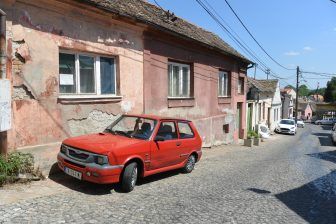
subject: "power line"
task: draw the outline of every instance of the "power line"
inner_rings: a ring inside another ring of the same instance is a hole
[[[229,36],[242,50],[246,52],[251,56],[263,66],[263,68],[257,67],[261,70],[266,73],[267,73],[267,70],[270,70],[268,66],[257,57],[254,52],[251,52],[248,47],[244,46],[245,42],[244,44],[230,32],[226,27],[211,11],[209,7],[211,7],[214,12],[218,15],[219,15],[213,7],[208,3],[207,2],[208,6],[207,6],[200,0],[196,0],[196,1],[210,16]],[[272,77],[280,79],[284,79],[273,72],[271,73],[274,75],[271,75]],[[223,20],[223,19],[220,15],[219,17]]]
[[[226,3],[234,14],[239,21],[242,25],[252,38],[262,50],[271,60],[281,67],[287,70],[297,70],[295,69],[291,69],[286,67],[282,65],[271,56],[261,45],[256,39],[253,35],[245,25],[233,8],[231,6],[227,0],[225,0]]]
[[[310,74],[321,76],[328,77],[332,77],[336,76],[336,72],[335,74],[330,73],[318,72],[303,71],[301,71],[301,73]]]
[[[336,3],[336,1],[334,0],[329,0],[332,1],[334,3]]]

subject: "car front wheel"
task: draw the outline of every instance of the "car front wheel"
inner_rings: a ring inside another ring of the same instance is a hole
[[[127,192],[131,192],[134,188],[136,184],[138,176],[138,167],[136,162],[131,162],[133,163],[128,164],[125,169],[123,173],[121,183],[121,187],[122,191]]]
[[[194,168],[196,162],[196,158],[195,155],[190,155],[183,169],[184,174],[185,173],[189,173],[192,172],[192,171]]]

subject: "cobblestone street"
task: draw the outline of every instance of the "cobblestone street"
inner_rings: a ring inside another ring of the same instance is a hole
[[[0,223],[336,223],[336,152],[328,136],[330,127],[324,126],[307,125],[304,129],[300,129],[296,136],[278,135],[261,146],[251,149],[241,146],[225,146],[204,150],[204,156],[191,174],[182,174],[176,171],[150,177],[141,181],[133,192],[126,194],[120,193],[114,185],[103,186],[80,182],[60,174],[52,176],[48,180],[24,185],[7,186],[0,190]],[[11,194],[14,199],[9,200]]]

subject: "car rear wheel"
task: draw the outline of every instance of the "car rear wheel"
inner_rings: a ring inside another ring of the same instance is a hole
[[[138,167],[136,162],[131,162],[133,163],[128,164],[125,169],[123,173],[121,183],[121,187],[122,191],[127,192],[131,192],[134,188],[136,184],[138,176]]]
[[[190,155],[183,169],[183,170],[184,173],[188,173],[192,172],[193,168],[194,169],[196,161],[196,159],[195,155]]]

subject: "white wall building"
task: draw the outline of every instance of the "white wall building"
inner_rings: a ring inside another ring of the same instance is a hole
[[[275,79],[259,80],[248,78],[248,86],[249,88],[247,96],[247,116],[247,126],[248,130],[256,130],[256,125],[261,124],[265,124],[273,131],[277,123],[281,118],[282,109],[282,105],[280,91],[279,81]]]

